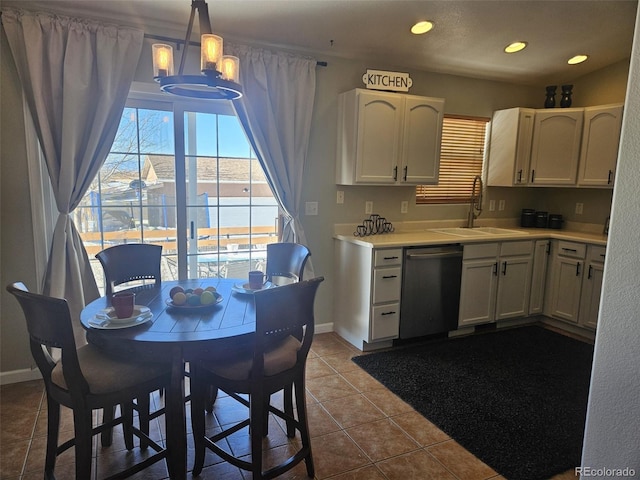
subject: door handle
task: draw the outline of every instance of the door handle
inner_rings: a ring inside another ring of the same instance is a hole
[[[612,174],[613,174],[612,170],[609,170],[608,173],[608,177],[607,184],[611,184],[612,180]]]
[[[503,263],[503,268],[502,272],[503,276],[506,276],[507,264],[507,263],[505,260]]]
[[[517,183],[521,183],[522,181],[522,175],[523,171],[521,168],[518,172]]]
[[[494,265],[493,273],[496,277],[498,274],[498,262],[495,262]]]
[[[403,181],[407,181],[407,178],[408,166],[405,166],[404,169],[403,177]]]
[[[576,266],[576,276],[579,276],[581,272],[581,264],[579,261]]]
[[[588,271],[588,279],[591,279],[592,277],[592,271],[593,269],[592,265],[590,265]]]
[[[190,238],[193,240],[195,237],[195,228],[194,221],[191,221],[190,224]]]
[[[535,182],[534,181],[535,174],[535,170],[532,170],[531,173],[531,183]]]
[[[394,181],[397,181],[397,174],[398,168],[396,165],[393,170],[394,171],[393,176]]]

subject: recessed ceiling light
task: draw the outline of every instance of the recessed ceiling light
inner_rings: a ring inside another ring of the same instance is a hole
[[[434,25],[432,22],[428,21],[420,21],[411,27],[411,32],[416,35],[423,34],[428,32],[432,29]]]
[[[567,63],[571,65],[573,65],[581,63],[587,60],[589,56],[582,54],[573,57],[569,59]]]
[[[504,48],[505,53],[513,53],[518,52],[522,50],[527,46],[527,42],[518,41],[510,44]]]

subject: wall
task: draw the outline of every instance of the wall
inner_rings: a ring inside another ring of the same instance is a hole
[[[317,89],[307,166],[305,172],[303,201],[319,201],[319,215],[302,219],[309,242],[316,274],[325,276],[327,280],[318,293],[317,324],[330,324],[334,313],[331,288],[333,272],[333,225],[339,223],[359,223],[364,217],[364,201],[374,201],[374,210],[394,222],[466,218],[467,206],[433,206],[415,205],[413,187],[339,187],[345,191],[345,204],[336,205],[335,165],[337,97],[340,92],[362,86],[361,76],[367,68],[407,71],[392,65],[378,65],[332,58],[319,58],[328,62],[328,67],[317,67]],[[18,80],[4,37],[2,43],[2,88],[1,93],[2,127],[1,131],[2,215],[1,271],[2,285],[20,279],[33,289],[36,285],[26,163],[24,147],[24,132]],[[516,106],[540,108],[544,98],[544,87],[535,88],[425,72],[409,71],[413,80],[412,94],[446,98],[445,113],[490,117],[494,110]],[[505,212],[483,212],[481,218],[517,218],[523,207],[537,208],[571,216],[571,206],[579,201],[585,203],[584,214],[577,220],[601,224],[608,214],[611,192],[585,189],[545,189],[489,188],[485,200],[506,199]],[[26,334],[16,302],[3,289],[0,325],[3,331],[0,337],[2,354],[0,372],[29,368],[31,362]],[[605,102],[622,101],[627,79],[620,73],[624,66],[616,65],[611,74],[606,70],[575,82],[576,102],[584,84],[597,93],[603,85],[613,99]],[[144,48],[136,74],[136,80],[151,82],[150,42]],[[400,203],[404,200],[410,201],[408,214],[400,214]]]
[[[637,198],[640,187],[640,72],[640,12],[637,19],[622,134],[611,220],[610,239],[608,243],[602,296],[595,347],[595,352],[583,451],[582,466],[598,469],[607,468],[628,468],[635,471],[633,475],[594,474],[593,478],[631,477],[640,478],[640,329],[638,310],[638,293],[640,289],[640,252],[638,248],[640,236],[640,203]]]
[[[3,29],[0,41],[0,97],[1,101],[0,116],[0,219],[0,297],[0,380],[6,381],[1,372],[18,372],[14,379],[21,379],[29,376],[32,360],[28,344],[28,338],[22,312],[16,300],[6,291],[5,286],[11,282],[22,281],[32,290],[38,290],[39,285],[35,277],[34,250],[32,229],[31,208],[28,185],[23,112],[21,88]]]

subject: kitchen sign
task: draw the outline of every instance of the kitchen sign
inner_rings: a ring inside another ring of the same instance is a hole
[[[412,85],[412,80],[407,73],[372,70],[367,70],[363,77],[363,81],[367,89],[392,91],[407,92]]]

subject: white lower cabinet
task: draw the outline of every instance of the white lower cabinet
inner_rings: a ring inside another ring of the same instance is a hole
[[[545,289],[547,277],[548,263],[551,245],[549,240],[536,240],[534,246],[533,267],[532,271],[531,290],[529,306],[529,315],[542,314],[544,307]]]
[[[511,241],[464,245],[459,320],[459,327],[469,326],[528,315],[533,255],[533,241]]]
[[[383,346],[399,336],[399,327],[402,274],[402,248],[374,249],[344,241],[336,241],[334,270],[335,274],[334,291],[335,306],[334,329],[340,335],[359,349],[367,350]]]
[[[596,328],[597,324],[603,277],[604,263],[606,251],[606,247],[601,246],[589,245],[587,248],[587,260],[582,289],[578,321],[579,325],[592,329]]]

